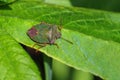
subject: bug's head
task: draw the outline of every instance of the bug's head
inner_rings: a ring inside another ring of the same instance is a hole
[[[57,32],[56,36],[57,40],[59,38],[61,38],[61,32]]]

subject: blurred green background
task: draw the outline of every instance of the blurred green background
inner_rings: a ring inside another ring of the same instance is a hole
[[[118,12],[120,11],[120,0],[70,0],[72,5],[74,6],[81,7],[91,8],[105,10]]]
[[[89,8],[103,10],[111,11],[118,12],[120,11],[120,0],[43,0],[47,3],[50,3],[64,6],[71,6],[80,7]]]
[[[79,71],[81,70],[76,70],[61,63],[55,60],[53,60],[53,80],[103,80],[99,78],[94,76],[91,74],[87,72]]]

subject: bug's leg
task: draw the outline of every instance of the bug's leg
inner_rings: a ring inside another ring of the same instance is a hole
[[[53,45],[57,46],[58,49],[59,47],[57,43],[53,43]]]
[[[39,44],[41,43],[36,43],[31,47],[34,48],[37,44],[39,46],[36,50],[37,53],[41,47],[43,47],[47,45],[46,43],[42,44],[43,43]]]
[[[33,49],[36,45],[40,45],[38,46],[44,47],[45,45],[44,44],[36,43],[32,46]]]
[[[38,44],[36,43],[31,47],[33,48]]]
[[[40,43],[36,45],[38,45],[42,47],[43,47],[47,45],[46,43],[42,43],[40,44]]]
[[[31,47],[33,48],[37,45],[39,44],[37,43],[36,43]],[[38,48],[35,52],[37,53],[38,52]]]
[[[40,46],[36,49],[36,52],[38,52],[41,47],[44,47],[48,44],[45,43],[41,44],[43,43],[39,44],[41,43],[36,44]]]
[[[51,41],[49,37],[48,39],[49,43],[46,44],[48,44],[57,46],[58,49],[60,47],[56,44],[58,43],[54,43],[54,41]]]

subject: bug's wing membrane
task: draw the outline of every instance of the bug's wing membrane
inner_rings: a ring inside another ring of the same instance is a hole
[[[35,27],[38,31],[38,33],[35,37],[34,35],[34,41],[38,42],[39,43],[49,43],[48,36],[47,34],[49,30],[49,27],[47,25],[43,24],[38,24],[40,25],[36,25]]]

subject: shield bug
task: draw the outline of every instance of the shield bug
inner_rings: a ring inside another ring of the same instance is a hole
[[[52,45],[56,45],[58,48],[58,45],[54,42],[59,38],[61,38],[61,30],[62,28],[60,24],[60,26],[49,24],[44,22],[40,22],[42,23],[36,25],[29,29],[27,33],[30,38],[34,41],[36,42],[35,46],[36,44],[42,46],[46,46],[48,44]],[[61,39],[63,39],[71,43],[73,43],[63,38]]]

